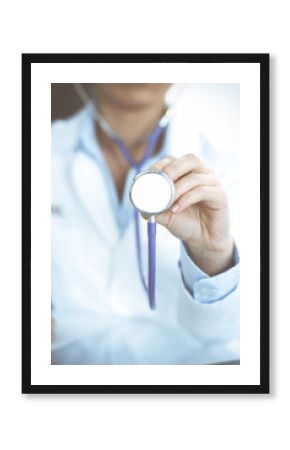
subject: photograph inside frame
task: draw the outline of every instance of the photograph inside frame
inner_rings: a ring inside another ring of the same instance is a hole
[[[51,205],[51,365],[240,365],[240,252],[239,211],[240,83],[171,84],[167,83],[127,83],[63,84],[53,83],[51,87],[52,194]]]

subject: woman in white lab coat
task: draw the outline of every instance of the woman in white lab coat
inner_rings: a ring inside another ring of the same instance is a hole
[[[236,205],[236,161],[233,155],[216,152],[198,136],[189,118],[176,108],[172,119],[159,138],[153,154],[146,162],[143,168],[154,166],[164,171],[173,179],[176,190],[176,201],[171,209],[157,217],[158,228],[157,235],[156,311],[149,310],[147,294],[143,286],[138,265],[133,209],[128,194],[130,183],[137,171],[129,164],[118,146],[97,122],[94,108],[124,143],[135,161],[141,160],[146,150],[147,138],[166,110],[165,96],[170,84],[96,84],[91,93],[94,101],[72,117],[54,123],[52,127],[52,317],[53,321],[52,360],[53,364],[207,364],[239,358],[239,262],[237,249],[230,225],[233,221],[232,205]],[[143,268],[147,268],[147,244],[146,221],[141,218],[141,251]]]

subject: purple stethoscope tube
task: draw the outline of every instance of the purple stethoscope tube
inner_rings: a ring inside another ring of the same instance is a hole
[[[148,247],[148,286],[147,286],[142,266],[141,246],[140,227],[140,219],[138,209],[135,209],[134,213],[135,229],[135,235],[137,251],[138,267],[142,284],[148,296],[150,309],[154,310],[156,307],[155,290],[156,278],[156,224],[154,215],[151,215],[147,223]],[[167,121],[163,117],[148,138],[148,144],[144,155],[141,161],[135,161],[124,143],[116,134],[111,133],[111,138],[117,145],[124,157],[131,166],[136,168],[136,175],[141,173],[144,165],[152,155],[156,147],[158,141],[167,124]]]
[[[148,295],[149,301],[149,305],[151,310],[155,309],[156,305],[155,296],[155,285],[156,263],[156,224],[153,216],[151,216],[147,223],[148,245],[148,286],[147,286],[142,266],[141,246],[140,227],[140,218],[137,208],[134,212],[135,230],[135,235],[137,251],[138,268],[142,284]],[[144,165],[151,156],[164,129],[158,124],[149,137],[146,151],[141,161],[137,162],[134,160],[123,142],[119,137],[114,136],[113,139],[118,146],[124,157],[130,165],[136,168],[137,175],[141,173]]]
[[[150,215],[147,224],[148,246],[148,286],[147,286],[142,266],[141,246],[140,227],[140,219],[137,206],[132,202],[135,207],[134,215],[135,225],[135,235],[137,251],[138,267],[142,284],[148,296],[150,309],[154,310],[156,307],[155,291],[156,277],[156,224],[154,215]],[[148,138],[148,144],[144,155],[141,161],[137,162],[133,159],[130,153],[122,140],[116,136],[111,137],[118,146],[124,157],[130,165],[136,168],[136,174],[135,178],[142,173],[142,169],[144,165],[151,156],[164,129],[159,123]]]
[[[135,178],[143,172],[143,168],[148,159],[152,156],[162,132],[164,131],[168,124],[172,114],[172,108],[168,108],[163,116],[153,131],[149,136],[147,141],[148,143],[145,153],[141,161],[135,161],[125,144],[110,127],[109,125],[100,114],[95,106],[91,104],[92,109],[91,110],[95,120],[106,134],[116,143],[122,154],[131,167],[136,168],[136,174]],[[138,211],[140,209],[134,205],[135,207],[134,215],[135,227],[135,235],[137,251],[138,267],[142,284],[145,290],[148,295],[150,308],[152,310],[156,309],[155,292],[156,255],[156,230],[155,215],[151,214],[150,213],[147,225],[148,243],[148,286],[147,286],[142,266],[140,229],[140,219]],[[87,100],[79,85],[76,85],[77,91],[83,100]],[[157,212],[161,213],[162,211]]]
[[[138,268],[142,284],[148,295],[150,309],[154,310],[156,306],[155,297],[155,284],[156,262],[156,226],[155,219],[153,222],[153,216],[149,219],[147,224],[148,244],[148,287],[147,287],[142,265],[141,247],[140,226],[140,218],[137,208],[134,212],[135,230],[135,235],[137,251]],[[159,139],[164,128],[158,124],[149,137],[146,151],[141,161],[137,162],[133,159],[130,153],[124,143],[119,137],[115,136],[112,137],[114,141],[118,146],[124,157],[131,166],[136,168],[137,175],[142,172],[143,166],[152,155]]]
[[[155,288],[156,272],[156,225],[155,218],[153,215],[148,221],[147,225],[148,241],[148,293],[150,309],[154,310],[156,307]]]

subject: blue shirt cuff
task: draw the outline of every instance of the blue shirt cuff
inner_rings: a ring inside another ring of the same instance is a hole
[[[192,260],[189,256],[182,240],[181,242],[181,255],[179,265],[180,267],[184,285],[194,299],[202,303],[210,303],[222,300],[224,298],[228,295],[237,287],[239,280],[239,276],[240,264],[238,251],[236,245],[234,245],[234,252],[233,256],[234,260],[234,266],[222,273],[211,277],[201,270]]]

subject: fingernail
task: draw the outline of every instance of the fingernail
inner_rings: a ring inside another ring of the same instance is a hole
[[[174,205],[171,209],[171,210],[173,213],[177,212],[178,208],[179,210],[179,205],[178,204]]]
[[[166,157],[164,158],[159,160],[156,164],[157,166],[161,165],[162,166],[169,164],[170,160],[171,159]]]

